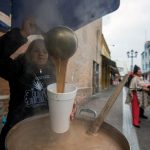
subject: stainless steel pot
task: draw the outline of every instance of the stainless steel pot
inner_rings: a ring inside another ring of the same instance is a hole
[[[86,120],[76,119],[71,122],[70,129],[65,133],[61,134],[57,134],[51,131],[50,123],[49,114],[39,116],[26,119],[26,120],[22,121],[14,126],[9,132],[6,139],[6,148],[9,150],[50,150],[48,149],[55,150],[61,150],[59,149],[68,150],[123,150],[130,150],[130,147],[128,142],[123,134],[121,133],[116,129],[104,121],[105,117],[115,101],[127,79],[128,75],[126,75],[119,85],[117,87],[112,96],[109,98],[98,117],[95,111],[90,111],[86,109],[84,109],[85,112],[92,113],[95,119],[93,120]],[[80,113],[82,112],[81,110]]]
[[[19,123],[10,130],[6,139],[6,146],[8,150],[61,150],[59,149],[68,150],[130,150],[129,144],[125,137],[120,132],[110,125],[108,123],[104,122],[101,128],[97,134],[93,136],[88,134],[87,131],[91,122],[92,121],[86,120],[80,120],[76,119],[71,122],[70,129],[66,133],[58,134],[55,133],[50,130],[49,114],[45,114],[47,115],[37,116],[38,117],[29,118]]]

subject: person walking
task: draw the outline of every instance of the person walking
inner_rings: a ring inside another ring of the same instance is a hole
[[[137,94],[139,102],[140,108],[140,118],[147,119],[149,118],[145,115],[145,110],[150,104],[149,100],[150,102],[150,98],[148,94],[148,93],[150,90],[149,88],[143,79],[142,75],[139,81],[139,85],[144,88],[143,89],[143,90],[138,91]]]
[[[142,105],[141,100],[139,96],[140,93],[141,95],[141,91],[148,91],[149,89],[143,85],[141,81],[142,73],[140,67],[139,67],[136,65],[135,64],[133,72],[134,76],[132,79],[129,87],[131,99],[132,115],[132,123],[135,127],[140,128],[140,111],[141,111],[141,113],[143,117],[144,115],[143,113],[145,112],[142,112],[142,110],[140,110],[140,105],[141,107]]]

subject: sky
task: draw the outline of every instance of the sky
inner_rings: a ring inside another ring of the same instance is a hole
[[[127,58],[127,51],[131,51],[133,48],[133,50],[138,52],[138,56],[137,57],[133,59],[133,64],[138,64],[141,68],[141,54],[143,50],[144,52],[144,46],[145,42],[150,40],[150,0],[120,0],[120,5],[118,9],[112,13],[107,15],[103,17],[103,33],[111,53],[111,59],[116,61],[120,61],[127,64],[129,70],[130,68],[131,62],[131,58]]]

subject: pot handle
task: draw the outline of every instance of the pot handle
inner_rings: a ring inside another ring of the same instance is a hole
[[[91,114],[93,114],[93,118],[91,119],[95,119],[97,116],[97,112],[96,111],[91,109],[92,108],[81,108],[79,111],[79,115],[83,115],[80,113],[85,112]]]

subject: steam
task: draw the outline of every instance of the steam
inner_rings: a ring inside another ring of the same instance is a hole
[[[35,15],[37,19],[37,24],[45,31],[46,31],[53,27],[57,25],[61,25],[64,24],[61,14],[61,12],[59,10],[58,0],[52,1],[50,3],[50,0],[44,0],[43,2],[42,0],[37,8],[35,13],[36,13]]]

